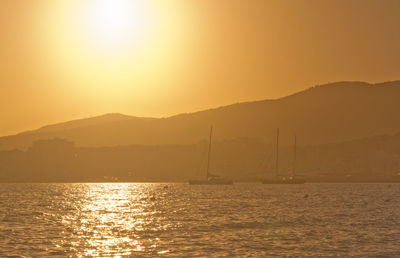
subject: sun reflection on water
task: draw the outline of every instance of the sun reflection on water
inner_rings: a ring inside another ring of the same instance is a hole
[[[119,256],[133,255],[137,252],[142,252],[150,248],[156,251],[158,241],[158,237],[149,237],[143,240],[139,233],[145,229],[155,231],[163,227],[158,225],[154,216],[157,205],[151,197],[144,184],[106,183],[108,184],[86,184],[87,190],[80,200],[76,200],[79,204],[77,208],[78,212],[71,213],[63,217],[62,222],[70,228],[72,232],[77,238],[73,240],[66,239],[71,245],[77,249],[84,250],[81,256],[102,256],[106,255]],[[167,250],[157,252],[160,254],[167,253]]]

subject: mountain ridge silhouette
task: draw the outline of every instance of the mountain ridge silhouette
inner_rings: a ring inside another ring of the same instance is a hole
[[[151,145],[166,144],[191,144],[206,139],[209,126],[213,124],[216,130],[214,139],[257,138],[267,142],[273,142],[277,126],[281,129],[281,140],[283,144],[290,144],[294,133],[299,135],[299,145],[321,144],[356,139],[381,134],[393,134],[400,131],[400,117],[396,114],[400,107],[400,81],[393,81],[373,84],[357,81],[343,81],[314,86],[305,90],[277,99],[270,99],[237,103],[191,113],[183,113],[168,117],[160,118],[140,117],[130,116],[114,113],[44,126],[36,130],[27,131],[14,135],[0,137],[0,150],[21,149],[26,149],[36,140],[43,139],[62,138],[73,141],[79,146],[93,147],[126,145],[133,144]]]

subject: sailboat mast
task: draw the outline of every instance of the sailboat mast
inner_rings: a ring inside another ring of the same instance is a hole
[[[277,128],[276,146],[276,176],[280,175],[279,174],[279,128]]]
[[[211,125],[210,131],[209,142],[208,155],[207,170],[207,178],[209,177],[209,173],[210,161],[211,148],[212,134],[213,127]]]
[[[297,150],[297,138],[295,134],[294,136],[294,150],[293,165],[292,175],[294,178],[296,171],[296,166]]]

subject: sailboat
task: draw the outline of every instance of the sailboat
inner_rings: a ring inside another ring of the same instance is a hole
[[[211,125],[210,132],[209,140],[208,157],[206,175],[206,179],[193,180],[189,180],[189,184],[192,185],[232,185],[233,181],[230,180],[219,176],[218,175],[214,175],[209,172],[210,162],[211,152],[212,134],[213,128]]]
[[[276,169],[274,178],[266,179],[261,179],[262,184],[303,184],[306,182],[306,178],[302,176],[296,175],[296,171],[297,141],[296,134],[294,137],[294,147],[293,166],[292,171],[290,175],[280,174],[279,171],[279,128],[277,129],[276,148],[276,162],[275,169]]]

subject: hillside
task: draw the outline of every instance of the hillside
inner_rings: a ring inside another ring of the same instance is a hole
[[[301,145],[331,143],[372,136],[379,134],[391,134],[400,131],[400,117],[397,112],[400,108],[400,81],[371,84],[361,82],[339,82],[313,87],[304,91],[282,98],[274,100],[266,100],[242,103],[191,113],[178,115],[166,118],[140,118],[114,114],[48,126],[40,129],[19,134],[0,138],[0,150],[7,150],[16,148],[24,150],[31,145],[33,141],[40,139],[63,138],[75,142],[77,146],[93,147],[138,144],[146,145],[169,144],[193,144],[207,137],[209,125],[213,124],[215,128],[215,140],[232,139],[243,137],[258,138],[268,142],[273,142],[276,127],[281,128],[282,142],[287,144],[291,142],[293,133],[298,134]]]

